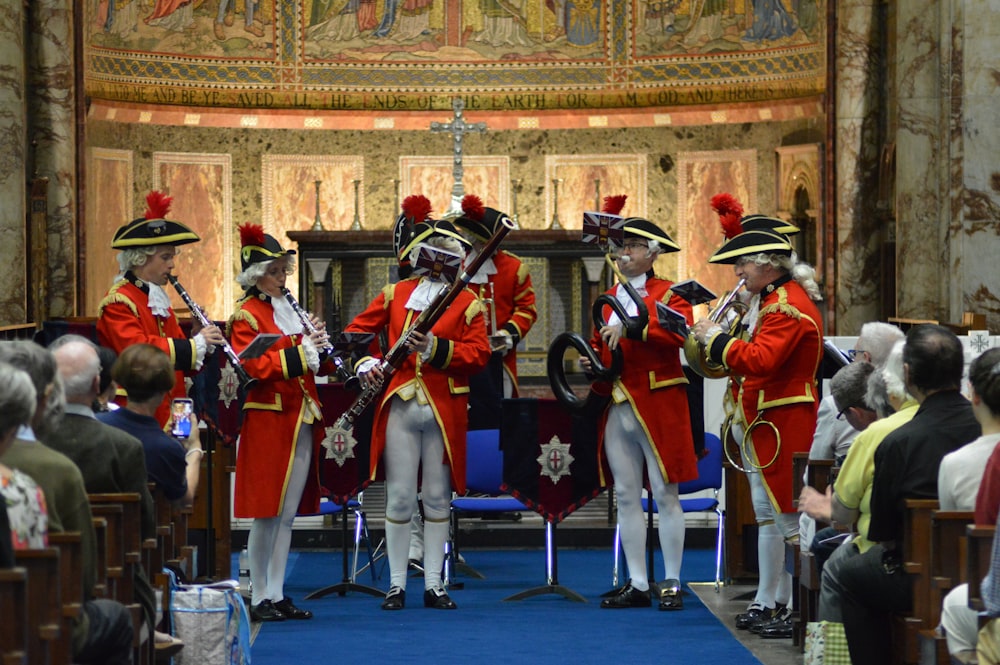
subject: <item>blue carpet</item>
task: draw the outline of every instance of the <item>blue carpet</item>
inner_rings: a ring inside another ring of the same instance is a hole
[[[468,563],[487,576],[483,581],[461,576],[466,588],[449,593],[459,606],[457,611],[433,611],[422,607],[423,578],[409,578],[406,610],[395,612],[380,610],[380,599],[357,591],[344,596],[332,595],[313,600],[301,600],[311,591],[341,581],[340,553],[292,553],[285,591],[301,607],[315,612],[314,620],[264,624],[252,647],[253,665],[340,662],[385,664],[408,663],[582,663],[694,663],[698,665],[759,663],[688,589],[683,612],[660,612],[655,609],[600,610],[600,595],[611,587],[611,555],[609,550],[559,550],[559,582],[588,599],[587,603],[577,603],[557,595],[538,596],[517,602],[503,602],[504,597],[545,583],[544,550],[465,550]],[[685,582],[714,580],[714,550],[687,550],[684,563]],[[357,582],[384,589],[388,587],[388,570],[383,570],[379,583],[373,584],[367,571]]]

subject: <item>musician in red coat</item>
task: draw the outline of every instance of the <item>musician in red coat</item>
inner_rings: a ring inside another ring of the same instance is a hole
[[[640,217],[625,220],[624,248],[618,260],[620,271],[645,305],[649,319],[645,325],[629,327],[609,306],[604,306],[604,326],[594,332],[590,345],[600,354],[604,367],[611,365],[611,350],[620,345],[624,361],[623,371],[612,385],[595,384],[594,392],[610,394],[612,400],[604,415],[599,449],[606,456],[613,478],[622,544],[631,580],[615,595],[602,600],[601,608],[614,609],[651,606],[650,587],[646,565],[646,524],[641,495],[646,474],[659,512],[659,537],[664,563],[665,579],[659,586],[658,608],[662,610],[682,610],[680,576],[686,523],[679,501],[678,483],[697,478],[697,461],[695,457],[687,395],[687,382],[679,356],[685,338],[658,325],[656,304],[660,301],[683,315],[688,324],[692,319],[692,305],[671,291],[672,282],[654,275],[653,264],[660,253],[678,251],[680,247],[658,226]],[[606,292],[624,306],[631,320],[639,313],[638,304],[621,283]],[[608,201],[624,203],[624,197],[609,197]],[[605,207],[605,213],[617,214],[617,210]],[[602,478],[602,484],[608,485],[611,479]],[[589,368],[589,362],[583,357],[584,368]]]
[[[170,403],[173,398],[186,396],[185,374],[200,369],[206,354],[225,341],[221,331],[214,325],[201,327],[196,318],[190,339],[183,333],[164,287],[172,273],[179,246],[199,241],[199,236],[182,223],[165,219],[172,199],[155,190],[146,197],[148,206],[145,216],[121,227],[115,233],[111,248],[121,250],[117,260],[122,273],[99,304],[97,327],[98,342],[119,354],[130,345],[141,343],[152,345],[168,354],[176,371],[174,388],[157,409],[155,417],[163,426],[169,421]]]
[[[744,466],[750,470],[748,477],[758,529],[759,586],[755,597],[747,611],[737,617],[737,627],[745,628],[769,616],[784,622],[790,613],[791,577],[784,569],[784,543],[798,538],[798,516],[793,501],[792,454],[809,451],[815,427],[819,398],[816,376],[823,353],[822,321],[814,301],[821,299],[813,268],[798,261],[786,237],[773,231],[760,229],[740,232],[729,239],[709,260],[714,263],[733,264],[737,278],[746,279],[745,289],[760,297],[755,326],[750,342],[729,335],[717,323],[703,318],[691,331],[704,346],[707,358],[726,367],[732,375],[742,377],[732,431],[740,446]]]
[[[491,342],[494,352],[493,358],[501,362],[502,372],[500,393],[503,398],[518,397],[517,372],[517,345],[527,334],[537,319],[534,291],[530,273],[519,257],[503,250],[499,250],[487,259],[470,281],[469,287],[483,303],[489,334],[496,336]],[[473,247],[466,259],[467,263],[473,260],[497,231],[506,214],[484,206],[479,198],[468,194],[462,201],[463,215],[455,219],[454,223],[462,231]]]
[[[243,359],[243,368],[258,381],[247,392],[237,453],[234,505],[234,516],[254,518],[247,545],[252,588],[251,611],[256,620],[310,619],[313,613],[296,607],[283,590],[293,519],[298,512],[318,513],[320,496],[319,448],[325,434],[314,376],[334,372],[333,364],[321,362],[320,350],[330,342],[321,321],[310,319],[314,332],[305,331],[302,320],[282,292],[288,275],[294,271],[294,250],[285,250],[259,226],[247,224],[240,226],[242,271],[236,280],[246,290],[228,324],[233,349],[240,354],[261,333],[281,335],[260,357]]]
[[[404,608],[411,518],[418,489],[422,492],[425,516],[424,533],[424,607],[453,610],[456,606],[442,587],[441,572],[449,528],[451,492],[465,492],[465,444],[470,376],[482,370],[490,355],[481,305],[469,290],[462,290],[426,335],[412,331],[403,335],[440,294],[448,292],[452,284],[423,273],[416,256],[424,244],[451,252],[459,263],[468,245],[450,222],[438,221],[417,223],[407,253],[413,258],[414,276],[386,286],[365,310],[354,319],[344,332],[387,332],[390,347],[402,342],[411,353],[393,373],[384,372],[374,356],[360,360],[355,371],[366,390],[385,379],[387,384],[377,403],[371,445],[372,478],[382,466],[386,477],[386,543],[390,572],[390,587],[381,607],[392,611]]]

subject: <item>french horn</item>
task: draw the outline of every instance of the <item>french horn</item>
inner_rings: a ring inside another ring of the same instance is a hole
[[[719,301],[707,317],[711,321],[718,324],[731,336],[740,336],[743,318],[748,310],[748,305],[738,298],[738,294],[745,284],[745,278],[739,281],[735,288]],[[729,372],[723,365],[710,360],[707,355],[707,348],[690,332],[684,342],[683,350],[688,364],[693,371],[705,378],[714,379],[726,377]]]
[[[597,353],[583,337],[576,333],[568,331],[558,335],[550,345],[547,356],[547,373],[554,396],[573,413],[580,412],[589,408],[590,400],[578,398],[570,386],[565,373],[564,353],[571,346],[590,361],[590,374],[594,381],[612,382],[621,374],[625,362],[620,343],[611,353],[611,363],[606,368]],[[592,317],[595,327],[599,330],[608,324],[603,317],[603,309],[605,305],[611,308],[623,323],[623,339],[626,331],[635,335],[647,326],[649,316],[648,309],[642,298],[620,271],[609,253],[605,255],[605,260],[637,307],[637,314],[630,317],[624,305],[613,296],[606,293],[596,298],[592,306]]]

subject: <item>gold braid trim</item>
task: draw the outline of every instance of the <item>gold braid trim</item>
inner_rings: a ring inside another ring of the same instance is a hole
[[[516,274],[519,285],[524,284],[529,275],[529,271],[527,266],[522,262],[519,266]],[[515,256],[515,258],[520,258]],[[511,256],[514,256],[512,253]]]
[[[134,302],[128,297],[117,292],[119,285],[115,285],[106,297],[100,301],[98,308],[98,316],[100,316],[104,308],[111,304],[122,304],[128,307],[132,314],[139,318],[138,309]]]
[[[393,299],[395,290],[395,284],[388,284],[382,288],[382,292],[384,299],[384,309],[388,309]]]
[[[760,310],[760,315],[758,320],[767,314],[779,312],[797,320],[802,319],[802,312],[792,305],[788,304],[787,297],[787,292],[783,287],[779,287],[778,292],[778,302],[767,306]]]
[[[259,325],[255,317],[251,313],[242,308],[233,314],[227,324],[227,334],[231,336],[233,324],[237,321],[246,321],[254,332],[259,332]]]
[[[485,311],[484,307],[479,299],[475,299],[467,308],[465,312],[465,317],[466,325],[471,324],[472,319],[477,315]]]

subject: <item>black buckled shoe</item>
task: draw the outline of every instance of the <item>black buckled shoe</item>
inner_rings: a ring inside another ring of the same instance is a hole
[[[650,590],[640,591],[632,586],[630,581],[620,592],[613,596],[604,599],[601,603],[601,608],[610,609],[620,609],[638,607],[651,607]]]
[[[452,610],[457,609],[457,605],[451,599],[443,588],[438,587],[433,589],[425,589],[423,599],[425,608],[429,608],[443,610]]]
[[[788,639],[793,637],[794,629],[792,611],[785,607],[772,621],[765,624],[761,627],[758,634],[763,638],[768,639]]]
[[[273,605],[284,614],[287,619],[300,620],[305,620],[313,618],[313,613],[307,610],[303,610],[295,606],[290,597],[285,597],[281,600]]]
[[[747,629],[752,633],[759,634],[765,629],[779,624],[790,618],[791,614],[791,610],[785,606],[778,605],[772,613],[771,619],[757,622],[750,625]]]
[[[405,591],[403,588],[396,586],[391,586],[384,599],[381,605],[382,610],[402,610],[405,606]]]
[[[669,579],[659,583],[659,602],[658,609],[661,611],[675,611],[683,609],[682,591],[679,580],[675,579]]]
[[[735,621],[736,628],[742,630],[748,630],[750,626],[764,621],[768,621],[773,618],[774,610],[764,607],[761,603],[753,602],[749,607],[747,611],[736,616]]]
[[[261,622],[272,622],[283,621],[287,618],[285,614],[277,608],[271,600],[265,600],[250,609],[253,620]]]

